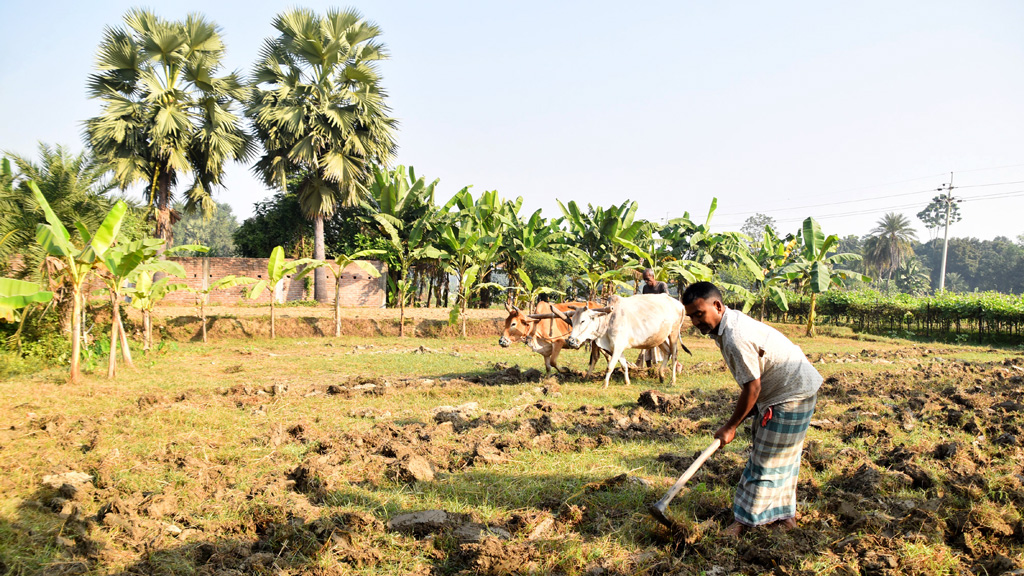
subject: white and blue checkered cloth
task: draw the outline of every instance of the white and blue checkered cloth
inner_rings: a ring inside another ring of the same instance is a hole
[[[803,443],[814,411],[816,400],[815,395],[808,398],[778,404],[772,407],[772,417],[765,427],[761,425],[764,412],[760,412],[753,420],[752,425],[754,429],[751,453],[736,490],[733,507],[734,518],[740,523],[749,526],[756,526],[796,517],[796,491]]]

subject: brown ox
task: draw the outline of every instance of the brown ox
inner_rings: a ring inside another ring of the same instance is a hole
[[[571,316],[576,307],[582,307],[583,302],[557,304],[553,306],[546,302],[539,302],[535,315],[542,318],[534,318],[524,313],[518,308],[506,302],[506,309],[509,314],[505,322],[505,327],[499,342],[499,346],[506,347],[517,341],[526,343],[530,349],[544,357],[546,373],[553,367],[561,371],[557,364],[558,355],[565,345],[565,340],[572,331]],[[586,302],[586,308],[599,308],[601,304],[594,302]],[[562,313],[563,318],[558,318],[552,308]],[[600,353],[593,349],[592,355]],[[597,361],[592,357],[592,362]]]

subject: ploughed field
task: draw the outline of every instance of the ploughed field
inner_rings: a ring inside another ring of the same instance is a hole
[[[0,573],[315,574],[910,574],[999,574],[1024,568],[1024,354],[1018,349],[1000,350],[845,336],[794,338],[826,378],[804,452],[799,489],[799,528],[789,532],[766,531],[731,540],[721,534],[749,443],[745,433],[710,459],[669,507],[679,529],[671,531],[652,521],[644,508],[662,495],[732,410],[737,390],[711,340],[685,337],[695,356],[685,356],[678,386],[659,385],[655,374],[632,373],[633,385],[582,378],[587,352],[563,352],[571,374],[545,378],[540,358],[521,346],[500,350],[496,336],[461,339],[320,338],[167,343],[109,382],[97,374],[72,387],[59,369],[0,382]]]

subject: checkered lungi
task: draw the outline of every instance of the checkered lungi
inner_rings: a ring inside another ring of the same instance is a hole
[[[779,404],[772,407],[772,417],[765,427],[761,425],[764,414],[757,414],[752,423],[753,433],[751,452],[735,494],[733,509],[735,519],[743,525],[756,526],[795,517],[796,509],[796,492],[803,442],[812,417],[816,401],[816,395],[805,399]]]

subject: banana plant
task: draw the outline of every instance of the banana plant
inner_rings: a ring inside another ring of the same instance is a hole
[[[138,271],[161,272],[180,277],[185,277],[185,270],[180,264],[158,258],[165,244],[162,239],[147,238],[111,247],[101,259],[105,269],[100,271],[100,275],[106,286],[105,292],[110,296],[112,315],[110,342],[110,355],[108,365],[108,378],[114,378],[116,374],[116,356],[118,340],[120,341],[122,358],[128,366],[132,367],[133,363],[126,333],[120,319],[120,304],[124,295],[125,285]],[[206,252],[208,248],[201,245],[179,245],[162,252],[166,257],[183,251]]]
[[[204,344],[207,343],[207,325],[205,311],[205,307],[209,300],[209,295],[216,290],[227,289],[234,287],[253,284],[256,283],[256,279],[242,276],[228,275],[217,280],[204,288],[188,287],[184,288],[194,296],[196,305],[200,311],[202,340]]]
[[[130,349],[120,317],[120,307],[127,278],[135,273],[140,266],[157,255],[164,242],[158,239],[144,239],[124,245],[115,246],[108,250],[101,260],[106,269],[99,274],[103,281],[110,299],[111,311],[110,343],[107,378],[113,379],[116,374],[116,359],[118,341],[120,341],[122,358],[129,367],[133,366]],[[165,266],[171,262],[162,261]]]
[[[620,205],[606,208],[588,205],[585,213],[573,200],[566,204],[558,203],[569,229],[568,233],[577,248],[587,253],[602,270],[609,270],[620,267],[627,258],[626,248],[615,239],[634,240],[650,225],[647,221],[634,219],[639,206],[636,202],[627,200]]]
[[[380,277],[380,273],[370,262],[364,261],[367,258],[386,254],[384,250],[367,249],[355,252],[349,255],[339,254],[333,262],[327,261],[326,265],[334,275],[335,283],[334,315],[335,323],[335,337],[341,337],[341,311],[340,294],[342,282],[342,274],[346,268],[354,264],[373,278]],[[404,336],[404,300],[403,298],[402,314],[400,328],[400,336]]]
[[[441,258],[442,252],[429,243],[428,231],[430,220],[430,214],[424,214],[410,225],[394,219],[387,218],[382,214],[374,214],[374,220],[384,232],[392,250],[391,263],[393,267],[388,278],[389,285],[393,291],[400,309],[399,337],[405,337],[405,306],[412,283],[408,277],[411,266],[420,260]],[[340,335],[340,309],[336,309],[336,335]],[[404,239],[401,234],[407,226],[409,230]]]
[[[505,288],[506,292],[510,292],[510,298],[517,307],[526,307],[532,314],[535,309],[536,301],[541,295],[550,294],[561,296],[565,296],[565,292],[546,286],[540,286],[534,287],[533,281],[525,271],[521,269],[516,269],[516,273],[521,284],[518,286],[513,285]]]
[[[760,265],[762,273],[760,278],[755,277],[754,289],[751,293],[752,299],[747,306],[754,304],[759,304],[760,312],[760,319],[763,320],[768,299],[773,301],[780,310],[788,310],[789,306],[784,288],[788,280],[781,274],[781,270],[789,260],[798,243],[798,239],[791,235],[781,239],[770,225],[765,227],[764,233],[761,240],[751,245],[751,257]]]
[[[500,210],[500,204],[496,200],[496,193],[488,192],[481,197],[481,202],[474,204],[467,188],[463,188],[445,206],[446,211],[456,205],[459,209],[444,226],[438,243],[443,253],[441,257],[450,271],[456,275],[459,282],[457,297],[449,316],[449,324],[456,324],[461,316],[462,336],[466,337],[467,311],[470,298],[476,293],[487,288],[504,289],[500,284],[478,281],[495,269],[496,257],[501,245],[502,224],[511,224]]]
[[[290,262],[285,262],[284,250],[282,246],[275,246],[268,261],[267,278],[255,283],[249,293],[249,298],[255,300],[267,289],[271,290],[270,306],[271,312],[271,338],[276,339],[276,311],[275,306],[277,298],[276,292],[279,285],[286,277],[291,276],[293,281],[297,281],[317,268],[325,265],[325,261],[309,258],[296,259]]]
[[[861,260],[861,255],[850,253],[829,254],[836,248],[839,241],[838,236],[833,234],[826,237],[822,232],[820,226],[813,217],[808,217],[802,224],[802,248],[797,260],[784,267],[779,273],[788,280],[795,282],[804,290],[810,293],[810,298],[806,336],[815,337],[815,309],[817,295],[825,292],[834,286],[840,286],[844,280],[857,279],[867,282],[872,278],[850,270],[835,268],[837,264]]]
[[[95,231],[91,234],[83,223],[77,221],[76,226],[82,237],[82,246],[76,246],[71,240],[71,236],[67,229],[50,207],[41,191],[34,182],[27,182],[28,186],[42,210],[47,224],[39,223],[36,229],[36,238],[38,242],[48,254],[59,259],[64,264],[62,272],[66,277],[72,292],[72,344],[70,374],[69,380],[74,383],[80,381],[80,366],[82,331],[81,319],[84,302],[83,288],[87,281],[117,238],[127,207],[124,201],[116,202]]]
[[[53,291],[42,290],[37,283],[16,279],[0,278],[0,319],[10,322],[19,322],[19,327],[11,338],[16,344],[20,355],[21,349],[20,335],[28,312],[20,312],[34,304],[47,304],[53,299]]]
[[[125,294],[132,298],[131,306],[141,311],[143,315],[143,350],[148,351],[152,344],[152,320],[151,315],[154,307],[170,293],[175,291],[187,289],[187,285],[182,282],[174,282],[170,280],[171,276],[165,276],[155,281],[153,279],[153,274],[148,270],[140,270],[128,279],[134,283],[134,286],[124,289]],[[171,273],[175,275],[184,276],[184,270],[173,269]]]
[[[561,251],[566,233],[559,228],[561,220],[549,221],[543,217],[540,209],[536,210],[526,221],[518,217],[518,205],[510,201],[505,202],[506,215],[514,224],[506,228],[503,237],[503,246],[499,254],[505,273],[509,275],[510,281],[515,284],[521,277],[520,272],[527,257],[536,252],[552,252]]]
[[[428,224],[436,213],[434,202],[435,188],[440,180],[436,179],[428,184],[423,176],[417,176],[414,167],[397,166],[394,170],[386,171],[374,166],[369,198],[362,203],[368,215],[363,219],[378,228],[382,236],[391,243],[391,251],[383,258],[388,265],[388,288],[401,307],[406,301],[404,294],[397,294],[400,282],[409,271],[411,265],[404,251],[415,251],[426,241]],[[410,242],[410,237],[419,227],[419,237]],[[406,282],[401,285],[407,288],[410,284]],[[400,239],[396,242],[394,236]]]
[[[53,292],[41,290],[39,285],[33,282],[6,278],[0,278],[0,318],[9,322],[19,321],[20,317],[18,311],[35,303],[48,303],[53,297]]]

